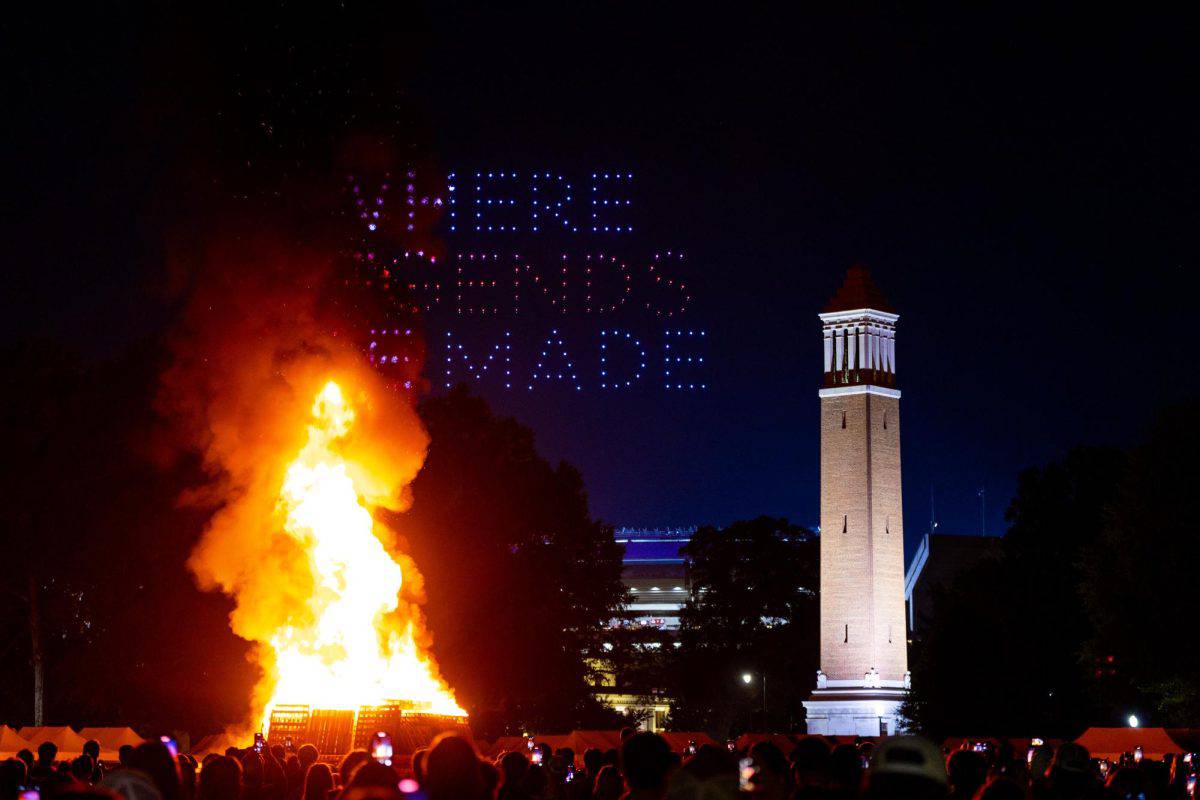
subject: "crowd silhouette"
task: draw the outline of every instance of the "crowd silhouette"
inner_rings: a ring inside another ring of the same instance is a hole
[[[689,746],[684,754],[673,752],[666,739],[655,734],[625,730],[620,749],[589,749],[581,754],[530,741],[530,748],[484,759],[469,740],[457,734],[442,734],[427,748],[389,764],[357,749],[331,764],[309,743],[292,752],[279,745],[230,749],[197,760],[187,753],[175,754],[169,741],[121,747],[117,763],[102,762],[98,743],[89,740],[78,757],[60,760],[57,747],[49,741],[0,763],[0,800],[409,800],[727,800],[742,795],[758,800],[1187,800],[1195,797],[1196,776],[1192,754],[1168,754],[1160,761],[1129,753],[1114,763],[1090,757],[1086,748],[1070,742],[1054,747],[1036,744],[1021,752],[1008,743],[967,743],[949,754],[921,737],[903,736],[838,744],[818,736],[804,737],[787,753],[770,741],[761,741],[743,750],[711,745]]]

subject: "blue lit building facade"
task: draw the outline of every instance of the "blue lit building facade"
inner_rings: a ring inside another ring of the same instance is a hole
[[[682,549],[689,543],[696,527],[646,529],[625,527],[614,531],[614,539],[625,548],[623,582],[631,594],[625,617],[616,624],[641,630],[642,646],[648,648],[668,647],[675,643],[674,633],[680,627],[680,614],[689,594]],[[632,712],[641,717],[640,728],[651,731],[661,730],[670,711],[671,699],[653,687],[629,685],[602,660],[596,664],[600,678],[595,685],[597,698],[623,713]]]
[[[620,528],[615,531],[615,540],[625,548],[623,580],[632,597],[628,607],[630,623],[670,631],[678,630],[680,612],[689,595],[682,550],[689,542],[696,529],[695,527],[650,529],[634,528]]]

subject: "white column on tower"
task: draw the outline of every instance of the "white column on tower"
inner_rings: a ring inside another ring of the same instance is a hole
[[[832,360],[833,352],[832,331],[827,328],[824,330],[823,345],[824,367],[824,372],[829,373],[832,369]]]

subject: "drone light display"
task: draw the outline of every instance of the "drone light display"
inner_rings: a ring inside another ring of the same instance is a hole
[[[709,385],[709,367],[704,354],[708,331],[688,314],[694,299],[685,277],[686,261],[679,250],[647,248],[632,218],[634,174],[628,171],[596,171],[576,176],[548,171],[472,170],[429,181],[412,168],[397,181],[393,176],[347,176],[346,190],[356,229],[351,257],[357,282],[386,296],[384,316],[368,321],[370,362],[403,378],[395,382],[407,390],[414,387],[412,365],[421,362],[415,350],[414,326],[421,325],[431,346],[427,377],[436,386],[449,387],[463,381],[505,391],[617,392],[644,389],[673,392],[706,390]]]

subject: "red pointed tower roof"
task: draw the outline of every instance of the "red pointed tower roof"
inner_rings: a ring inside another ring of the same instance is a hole
[[[867,268],[859,263],[849,268],[843,283],[822,312],[828,313],[866,308],[893,314],[894,310],[872,279]]]

